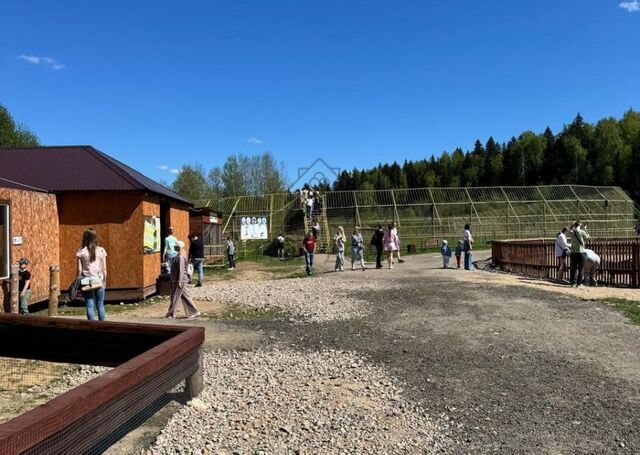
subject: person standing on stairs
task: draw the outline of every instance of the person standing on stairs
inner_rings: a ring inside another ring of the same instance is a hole
[[[366,270],[364,259],[364,242],[363,237],[358,226],[355,226],[353,232],[351,240],[351,260],[352,270],[355,270],[355,262],[357,256],[360,262],[361,267],[363,271]]]
[[[320,234],[321,229],[318,221],[316,220],[314,224],[313,224],[311,228],[312,234],[316,241],[318,241]]]
[[[314,199],[313,194],[310,190],[309,192],[306,201],[306,206],[305,204],[306,212],[306,216],[309,221],[311,220],[314,203]]]
[[[336,251],[336,259],[335,272],[344,271],[344,254],[346,239],[346,237],[343,226],[338,226],[338,232],[335,237],[334,240]]]

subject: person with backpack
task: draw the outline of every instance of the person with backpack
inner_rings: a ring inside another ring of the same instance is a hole
[[[378,228],[374,232],[373,236],[371,240],[371,245],[375,247],[376,251],[376,269],[379,269],[383,267],[381,262],[384,246],[383,240],[384,238],[384,231],[382,225],[378,225]]]
[[[355,226],[352,233],[351,242],[351,259],[352,271],[355,270],[355,262],[357,256],[360,262],[361,267],[363,271],[366,270],[364,259],[364,242],[363,237],[358,226]]]
[[[586,257],[586,240],[590,238],[589,234],[584,230],[582,228],[582,224],[579,220],[574,223],[571,231],[573,239],[570,246],[571,251],[570,256],[571,265],[570,266],[570,283],[572,287],[583,287],[584,276],[583,276]]]
[[[345,249],[346,237],[343,226],[338,226],[338,232],[334,238],[334,242],[336,251],[336,257],[335,272],[344,271],[344,253]]]

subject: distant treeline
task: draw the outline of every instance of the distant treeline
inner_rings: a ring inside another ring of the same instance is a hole
[[[556,136],[548,127],[542,134],[526,131],[505,143],[496,142],[492,136],[483,144],[480,140],[476,141],[473,150],[467,151],[457,147],[452,153],[444,152],[439,156],[421,160],[379,165],[370,169],[342,171],[333,186],[333,190],[354,190],[441,187],[554,184],[573,183],[591,185],[613,185],[623,187],[636,201],[640,201],[640,113],[629,109],[620,120],[610,117],[602,119],[595,124],[588,123],[579,115]]]

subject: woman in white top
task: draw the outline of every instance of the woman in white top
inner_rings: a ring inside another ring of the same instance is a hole
[[[559,281],[564,281],[563,276],[567,268],[566,264],[567,258],[570,254],[570,245],[567,240],[566,233],[569,229],[567,227],[563,227],[561,232],[558,235],[555,242],[555,255],[559,262],[558,274],[557,275]]]
[[[96,231],[92,228],[88,228],[83,232],[82,248],[78,250],[76,254],[77,260],[77,274],[81,279],[81,287],[86,306],[86,313],[89,320],[94,320],[94,305],[97,307],[99,320],[102,321],[106,319],[104,303],[107,273],[106,259],[107,254],[104,248],[98,246],[98,240]],[[91,288],[86,290],[82,288]]]
[[[338,232],[334,239],[336,251],[336,257],[335,272],[344,271],[344,253],[345,249],[346,237],[343,226],[338,226]]]

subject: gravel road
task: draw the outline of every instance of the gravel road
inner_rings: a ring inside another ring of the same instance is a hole
[[[564,294],[547,283],[533,284],[519,283],[517,278],[477,271],[441,270],[438,254],[407,258],[407,262],[391,270],[372,270],[327,275],[304,281],[307,291],[318,296],[304,299],[318,303],[314,317],[307,316],[305,324],[293,324],[281,321],[237,321],[244,330],[265,331],[271,344],[292,345],[301,350],[333,350],[355,352],[405,385],[404,399],[417,404],[430,416],[446,415],[450,420],[451,446],[446,446],[445,453],[567,454],[582,453],[640,453],[640,345],[640,327],[629,324],[623,316],[605,305],[584,300],[590,296],[587,289],[580,296]],[[296,307],[297,283],[280,280],[248,287],[259,292],[269,286],[291,299],[291,309]],[[326,306],[326,293],[341,296],[336,303]],[[640,299],[640,291],[624,291],[627,297]],[[358,311],[352,311],[352,302],[357,302]]]
[[[205,390],[173,416],[157,439],[150,452],[160,454],[188,453],[245,454],[300,454],[437,453],[447,446],[447,422],[444,416],[434,422],[419,406],[404,399],[400,383],[380,368],[365,361],[357,353],[336,351],[300,352],[287,349],[271,349],[239,353],[229,352],[207,353],[204,358],[205,376]]]
[[[520,282],[516,278],[478,271],[442,270],[439,255],[412,256],[394,269],[335,273],[302,279],[219,283],[194,292],[198,297],[251,306],[277,305],[290,311],[294,319],[278,317],[217,322],[197,320],[211,331],[233,329],[236,334],[258,334],[249,345],[236,337],[232,343],[214,338],[208,342],[205,360],[207,388],[201,396],[170,419],[151,450],[158,453],[320,453],[431,453],[435,450],[453,454],[640,454],[640,327],[629,324],[619,312],[591,300],[587,289],[575,296],[547,283]],[[640,291],[626,291],[624,296],[640,300]],[[217,342],[223,350],[215,351]]]

